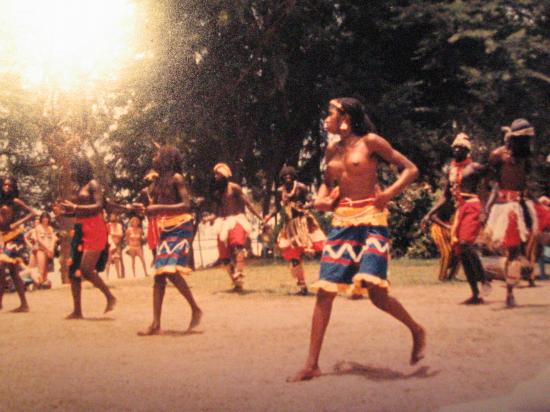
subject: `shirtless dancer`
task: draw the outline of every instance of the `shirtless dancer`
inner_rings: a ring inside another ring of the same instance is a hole
[[[7,268],[15,286],[18,295],[20,300],[20,306],[11,312],[17,313],[30,311],[25,294],[25,286],[19,274],[22,259],[21,255],[25,246],[23,224],[35,216],[35,212],[20,199],[16,179],[12,177],[6,177],[1,180],[0,197],[0,235],[2,239],[0,250],[0,309],[2,309],[2,299],[5,291],[6,277],[6,268]],[[16,221],[16,213],[20,210],[25,212],[25,216]]]
[[[309,210],[312,206],[310,193],[306,185],[296,179],[296,170],[290,166],[284,166],[279,174],[283,184],[277,188],[276,199],[276,208],[264,218],[263,223],[267,224],[271,218],[280,212],[283,223],[277,239],[277,246],[283,258],[290,263],[291,275],[296,279],[299,290],[298,294],[304,296],[308,294],[303,265],[303,253],[320,252],[323,248],[326,237],[315,217]]]
[[[491,289],[475,247],[475,242],[481,229],[480,215],[482,211],[482,205],[477,192],[482,179],[486,175],[487,167],[473,161],[470,155],[472,147],[469,136],[460,132],[456,137],[451,146],[454,159],[449,168],[449,178],[444,190],[442,197],[427,214],[423,221],[429,220],[447,203],[453,201],[457,210],[451,229],[451,244],[453,251],[461,260],[472,293],[471,297],[462,303],[467,304],[480,304],[484,303],[478,287],[478,282],[482,284],[483,294],[487,295]]]
[[[341,140],[328,146],[325,155],[327,167],[324,183],[320,187],[315,204],[316,208],[323,211],[334,211],[332,226],[323,252],[319,281],[312,285],[318,292],[312,320],[309,354],[303,369],[287,380],[292,382],[310,379],[321,375],[318,361],[325,332],[329,322],[334,299],[338,291],[352,289],[354,293],[367,293],[375,306],[393,316],[407,326],[412,334],[413,344],[410,363],[415,364],[424,357],[426,339],[424,330],[395,298],[389,295],[387,272],[389,245],[387,225],[387,203],[406,188],[419,175],[416,166],[381,137],[371,132],[372,127],[360,102],[352,98],[338,98],[330,101],[329,114],[323,123],[327,132],[340,135]],[[379,190],[376,176],[379,159],[397,166],[401,171],[397,180],[383,191]]]
[[[104,199],[102,188],[98,181],[94,178],[92,166],[87,159],[80,157],[71,159],[70,166],[71,179],[77,185],[71,199],[64,200],[60,205],[64,214],[76,217],[75,232],[71,247],[72,251],[70,271],[71,290],[73,299],[73,312],[67,316],[67,319],[83,319],[81,300],[81,286],[82,280],[88,280],[105,295],[106,301],[105,313],[112,311],[116,304],[116,299],[98,273],[104,270],[108,252],[107,235],[107,228],[103,219]]]
[[[214,212],[204,220],[212,222],[218,217],[222,220],[218,237],[219,261],[224,264],[233,283],[234,291],[241,291],[243,287],[245,251],[246,239],[253,228],[245,215],[245,207],[262,221],[262,216],[255,209],[248,197],[243,191],[241,186],[229,180],[232,175],[231,169],[224,163],[219,163],[214,166],[215,190],[213,194],[214,206]]]
[[[190,289],[182,275],[190,275],[189,258],[193,233],[193,217],[190,212],[191,198],[180,169],[182,161],[180,152],[174,146],[161,146],[154,161],[158,175],[150,187],[150,204],[145,208],[143,204],[136,204],[135,207],[144,211],[148,218],[156,221],[159,237],[154,260],[155,277],[153,299],[153,322],[146,331],[137,333],[141,336],[161,334],[161,314],[167,279],[171,281],[176,288],[187,301],[192,311],[192,316],[187,331],[191,330],[198,326],[202,317],[202,312],[196,302]]]
[[[490,248],[505,250],[506,259],[505,268],[505,277],[507,285],[506,306],[511,307],[517,306],[513,292],[514,288],[520,281],[522,273],[530,273],[530,284],[534,285],[532,264],[527,258],[528,253],[526,249],[530,240],[536,238],[540,228],[538,216],[539,212],[543,213],[541,205],[532,201],[528,196],[527,186],[531,164],[531,139],[536,135],[533,127],[526,119],[515,119],[509,127],[503,127],[505,145],[499,147],[490,154],[489,163],[493,167],[496,181],[490,198],[486,207],[489,216],[485,226],[484,233],[485,240]]]

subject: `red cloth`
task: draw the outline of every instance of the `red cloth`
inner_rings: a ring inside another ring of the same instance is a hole
[[[480,222],[479,217],[481,210],[481,203],[477,198],[476,200],[468,201],[460,205],[457,211],[456,222],[456,230],[455,235],[459,242],[473,244],[478,236],[482,226]]]
[[[280,250],[281,255],[285,261],[300,260],[302,256],[305,251],[305,247],[287,247],[289,248],[284,248]],[[313,242],[313,249],[315,252],[319,252],[323,250],[325,241],[319,241],[317,242]]]
[[[97,215],[89,217],[78,217],[76,222],[81,224],[83,234],[82,245],[83,251],[89,250],[90,251],[103,251],[107,243],[107,227],[101,215]]]
[[[505,236],[503,242],[503,246],[506,248],[510,248],[520,246],[522,242],[521,241],[520,233],[518,225],[518,217],[516,213],[510,210],[508,217],[508,225],[506,229]]]
[[[231,252],[233,248],[238,246],[243,247],[245,246],[248,235],[242,226],[238,222],[229,232],[228,237],[227,244],[226,244],[218,239],[218,245],[219,259],[229,259],[231,256]]]
[[[148,217],[147,236],[147,240],[148,246],[152,251],[156,250],[160,236],[159,230],[156,217]]]
[[[550,229],[550,208],[540,203],[535,203],[535,208],[537,216],[538,224],[539,231],[544,231]]]

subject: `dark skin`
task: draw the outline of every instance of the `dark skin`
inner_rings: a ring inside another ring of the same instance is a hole
[[[14,197],[12,205],[2,205],[0,209],[0,232],[9,232],[17,228],[34,217],[36,213],[20,199]],[[0,309],[2,309],[2,302],[5,289],[6,281],[5,273],[7,269],[13,281],[20,300],[20,306],[11,312],[17,313],[28,312],[29,308],[25,293],[25,286],[19,274],[19,265],[15,264],[1,262],[0,265]],[[9,179],[5,179],[1,186],[4,193],[10,193],[13,188],[13,184]],[[15,212],[19,210],[26,212],[24,217],[14,222]]]
[[[300,209],[307,209],[312,207],[312,204],[309,200],[309,192],[307,187],[303,183],[296,181],[292,175],[288,174],[283,176],[284,184],[277,188],[277,195],[276,208],[263,219],[263,222],[266,223],[281,210],[284,201],[293,202],[292,214],[291,218],[297,217],[301,214]],[[292,190],[295,181],[297,186],[296,193],[291,198],[283,199],[285,191],[289,194]]]
[[[473,162],[465,166],[462,171],[461,192],[477,194],[478,187],[483,176],[487,168],[477,162]],[[444,189],[443,195],[421,221],[421,224],[424,228],[430,220],[435,222],[448,229],[450,229],[450,224],[443,222],[437,217],[437,212],[448,202],[453,201],[453,195],[451,189],[451,183],[447,182]],[[452,149],[454,159],[459,162],[465,160],[470,151],[467,148],[462,146],[454,146]]]
[[[481,262],[477,253],[472,245],[466,242],[460,242],[459,248],[460,252],[459,256],[464,268],[470,286],[472,291],[472,297],[464,302],[466,304],[479,304],[484,302],[479,296],[478,282],[486,282],[484,271]],[[462,193],[476,194],[480,183],[486,172],[487,168],[476,162],[471,162],[462,169],[462,177],[458,191]],[[430,211],[422,220],[421,225],[425,226],[428,220],[436,221],[436,213],[448,202],[453,202],[453,189],[450,181],[446,183],[443,195]],[[452,146],[453,157],[457,162],[461,162],[467,159],[470,152],[468,148],[460,145]],[[458,239],[451,239],[453,245],[458,244]],[[479,216],[480,221],[484,221],[486,216]],[[450,229],[449,225],[444,226]]]
[[[155,217],[163,215],[174,215],[184,213],[189,213],[191,205],[191,197],[182,175],[178,173],[173,173],[169,171],[164,173],[160,172],[159,178],[150,185],[148,198],[151,203],[146,207],[142,204],[136,204],[136,207],[142,209],[148,217]],[[176,274],[156,275],[155,280],[153,298],[153,322],[146,331],[137,333],[140,336],[144,336],[161,334],[161,319],[162,307],[166,286],[166,279],[170,280],[190,305],[192,312],[192,318],[186,331],[190,331],[197,327],[200,323],[203,313],[197,304],[186,281],[181,274],[177,273]]]
[[[334,210],[340,198],[347,198],[353,201],[373,197],[375,206],[382,210],[392,198],[403,191],[418,175],[418,170],[412,162],[394,148],[382,137],[372,133],[361,135],[354,134],[349,126],[351,119],[336,106],[331,103],[328,116],[324,122],[324,128],[330,133],[339,134],[341,138],[339,142],[329,145],[326,151],[325,158],[327,169],[324,183],[320,187],[315,204],[316,208],[323,211]],[[287,381],[293,382],[311,379],[322,374],[318,364],[323,338],[330,319],[333,303],[336,293],[330,293],[322,290],[318,292],[312,320],[309,353],[304,367]],[[371,286],[369,290],[369,296],[374,305],[400,321],[409,328],[413,337],[413,346],[410,363],[415,364],[424,357],[425,343],[425,331],[409,314],[397,299],[389,295],[386,288]],[[383,191],[379,187],[376,174],[380,159],[397,166],[401,171],[397,180]]]
[[[102,213],[104,205],[101,187],[95,179],[85,182],[78,182],[71,200],[64,200],[60,205],[64,214],[77,217],[88,217],[95,216]],[[107,313],[113,310],[116,304],[116,299],[102,279],[95,270],[96,265],[102,251],[92,250],[84,250],[80,266],[80,271],[83,279],[89,281],[104,294],[107,301],[105,311]],[[74,307],[73,312],[66,317],[66,319],[83,319],[81,300],[81,279],[71,279],[71,289]],[[72,180],[77,180],[75,175]]]
[[[244,213],[246,209],[250,210],[254,215],[260,219],[262,219],[262,217],[255,209],[249,198],[243,191],[241,186],[233,182],[228,181],[225,191],[221,193],[219,198],[216,203],[216,213],[206,218],[206,220],[213,221],[217,216],[222,217],[226,217],[239,214]],[[214,176],[216,181],[219,182],[223,180],[227,180],[228,179],[217,171]]]
[[[489,157],[489,163],[494,169],[496,182],[493,187],[491,194],[486,206],[487,216],[498,194],[498,190],[507,190],[520,192],[524,192],[528,187],[528,181],[530,166],[530,156],[519,156],[515,155],[513,149],[515,144],[524,145],[529,145],[529,139],[514,140],[514,137],[507,144],[492,151]],[[507,266],[511,263],[517,261],[522,253],[522,249],[520,245],[517,247],[512,247],[507,250]],[[512,285],[507,285],[507,296],[506,300],[507,306],[514,307],[516,304]]]

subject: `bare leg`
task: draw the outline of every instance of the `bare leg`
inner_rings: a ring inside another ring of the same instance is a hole
[[[143,251],[140,251],[142,252],[138,255],[142,263],[144,275],[147,276],[148,276],[145,260],[143,255]]]
[[[162,306],[165,293],[166,285],[166,275],[156,275],[155,279],[153,291],[153,314],[154,318],[152,323],[147,330],[138,333],[139,336],[146,336],[160,334]]]
[[[15,313],[28,312],[29,308],[26,298],[25,293],[25,286],[19,274],[19,267],[16,265],[10,265],[9,267],[10,275],[12,278],[18,295],[20,300],[20,306],[11,311]]]
[[[40,275],[40,283],[46,282],[48,274],[47,269],[48,263],[48,259],[44,251],[39,250],[38,252],[37,250],[36,256],[38,267]]]
[[[307,295],[308,291],[305,280],[303,264],[301,260],[293,259],[291,262],[291,274],[296,278],[298,287],[300,288],[299,295]]]
[[[197,304],[192,293],[185,280],[179,273],[174,275],[167,276],[174,285],[187,301],[191,307],[192,313],[192,317],[189,325],[187,330],[189,331],[193,329],[199,325],[202,317],[203,313]]]
[[[385,288],[375,286],[370,288],[369,289],[369,296],[375,306],[380,309],[386,312],[407,326],[411,332],[413,337],[413,347],[410,360],[411,365],[415,364],[425,357],[426,341],[426,335],[425,331],[409,314],[399,301],[388,294],[388,290]]]
[[[324,337],[330,318],[334,299],[336,295],[335,293],[330,293],[320,290],[317,295],[316,303],[314,309],[312,321],[309,352],[304,368],[300,370],[297,374],[287,379],[288,382],[294,382],[312,379],[321,375],[321,371],[318,364],[321,349]]]
[[[116,298],[113,296],[108,287],[95,271],[95,267],[98,259],[102,251],[84,251],[81,262],[80,269],[84,278],[89,281],[105,295],[107,302],[105,312],[106,313],[113,310],[116,304]]]
[[[121,246],[119,244],[119,249],[120,261],[119,259],[120,264],[121,274],[122,278],[125,278],[125,269],[122,252]]]
[[[83,317],[81,303],[81,284],[82,280],[79,278],[77,279],[70,279],[71,287],[71,291],[73,299],[73,312],[66,317],[66,319],[82,319]]]
[[[520,248],[509,248],[507,259],[505,265],[505,276],[507,287],[506,306],[510,308],[515,307],[516,303],[513,291],[515,286],[519,283],[521,276],[521,263],[519,259],[520,252]]]
[[[135,255],[132,255],[131,258],[131,263],[132,267],[133,277],[136,277],[135,266]]]
[[[0,311],[3,307],[2,304],[3,300],[3,296],[5,292],[6,283],[5,266],[4,264],[0,264]]]

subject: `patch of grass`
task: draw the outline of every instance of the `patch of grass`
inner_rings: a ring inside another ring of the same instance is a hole
[[[292,295],[298,291],[295,280],[291,277],[288,264],[282,261],[260,260],[249,260],[245,269],[245,291],[240,294],[244,297],[284,297]],[[397,259],[390,262],[390,279],[394,287],[415,285],[422,286],[432,286],[441,283],[437,280],[438,260]],[[231,282],[228,275],[222,266],[197,270],[188,277],[188,281],[193,290],[202,293],[214,294],[218,296],[233,296],[237,293],[232,291]],[[307,261],[305,265],[306,280],[308,284],[315,282],[319,276],[319,261]],[[149,279],[140,279],[136,281],[139,285],[150,286],[153,281]]]

